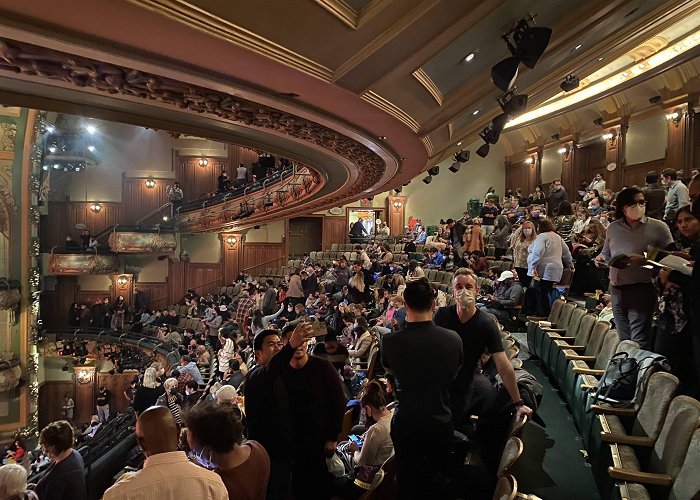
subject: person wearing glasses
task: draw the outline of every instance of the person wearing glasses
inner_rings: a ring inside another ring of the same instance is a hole
[[[652,280],[652,271],[643,267],[645,260],[637,256],[644,255],[649,246],[665,249],[673,245],[673,239],[668,226],[661,221],[645,216],[646,203],[643,192],[635,187],[623,189],[616,198],[616,220],[609,225],[602,251],[595,260],[598,267],[619,255],[631,256],[624,266],[611,266],[609,272],[614,320],[615,325],[621,340],[632,340],[638,343],[641,348],[646,348],[650,339],[653,315],[656,307],[657,296]]]

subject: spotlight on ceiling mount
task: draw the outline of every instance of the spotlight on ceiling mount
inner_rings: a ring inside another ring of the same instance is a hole
[[[490,146],[488,143],[485,143],[476,150],[476,154],[482,158],[484,158],[489,154]]]
[[[560,85],[560,88],[565,92],[570,92],[574,90],[579,87],[580,81],[578,75],[569,74]]]
[[[455,160],[461,163],[466,163],[470,158],[470,152],[471,151],[467,150],[465,151],[461,151],[456,154],[455,155]]]
[[[514,56],[503,60],[498,63],[491,68],[491,79],[494,85],[503,92],[508,92],[513,86],[518,74],[519,61]]]
[[[428,170],[428,172],[430,176],[435,176],[439,175],[439,166],[437,165],[435,165]]]
[[[545,51],[552,35],[552,29],[544,27],[535,27],[530,25],[534,19],[535,15],[531,15],[526,19],[520,19],[510,31],[501,37],[506,43],[511,53],[515,57],[527,67],[533,69]],[[510,38],[512,34],[512,42]]]
[[[430,184],[432,181],[432,177],[433,176],[429,175],[422,179],[422,181],[426,184]]]
[[[497,100],[503,112],[507,115],[512,116],[516,116],[525,112],[527,107],[528,97],[526,94],[517,94],[517,88],[514,88],[501,96]]]
[[[395,194],[399,195],[402,191],[402,187],[399,187],[394,189]]]
[[[601,117],[599,117],[594,120],[593,121],[594,124],[598,126],[602,126],[603,122],[603,118]]]
[[[649,99],[649,103],[652,104],[657,104],[661,102],[662,101],[662,97],[658,95],[657,95],[650,98]]]
[[[460,170],[461,164],[457,161],[456,161],[452,163],[452,165],[447,169],[454,173],[456,173]]]

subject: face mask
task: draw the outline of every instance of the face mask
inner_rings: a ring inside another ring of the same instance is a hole
[[[457,297],[457,301],[462,308],[470,308],[475,305],[475,299],[471,291],[463,289]]]
[[[538,211],[533,211],[532,214],[532,216],[536,218],[540,216],[540,212]]]
[[[171,388],[169,392],[171,396],[172,394],[173,396],[177,394],[177,388]]]
[[[645,205],[638,205],[634,204],[636,205],[629,206],[624,209],[625,216],[632,220],[640,220],[644,216],[645,212]]]
[[[528,237],[531,236],[532,232],[532,229],[530,228],[524,228],[523,230],[523,234]]]

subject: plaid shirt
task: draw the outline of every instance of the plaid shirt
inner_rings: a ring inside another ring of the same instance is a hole
[[[240,299],[237,307],[234,321],[241,329],[244,324],[245,319],[249,314],[250,309],[255,306],[255,302],[253,298],[249,297],[244,297]]]
[[[193,377],[188,373],[184,372],[180,372],[180,374],[177,380],[178,380],[178,388],[180,392],[184,393],[186,387],[186,383],[191,380],[193,380]]]

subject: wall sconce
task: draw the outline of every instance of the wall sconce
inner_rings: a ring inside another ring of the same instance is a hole
[[[533,157],[529,157],[525,159],[524,163],[529,165],[534,163],[534,159]]]
[[[90,205],[90,209],[95,213],[99,213],[100,212],[102,207],[101,206],[99,203],[94,203]]]
[[[615,136],[614,134],[609,132],[610,133],[603,134],[601,137],[603,141],[611,141],[613,140]]]
[[[129,281],[127,277],[125,276],[119,276],[121,277],[117,278],[116,282],[121,288],[125,288]]]
[[[401,201],[395,200],[392,204],[393,207],[396,212],[398,212],[402,209],[403,205],[403,204]]]
[[[683,111],[677,109],[672,112],[665,115],[666,120],[673,123],[676,127],[678,127],[680,122],[683,117]]]
[[[84,370],[79,370],[76,375],[77,381],[81,384],[87,384],[91,382],[92,378],[91,371],[87,370],[82,369]]]
[[[156,185],[156,183],[154,179],[150,178],[145,181],[145,186],[149,189],[153,189]]]
[[[567,147],[562,147],[557,150],[557,152],[561,155],[566,155],[568,152],[569,151]]]
[[[228,236],[226,239],[227,244],[231,247],[234,247],[238,240],[236,236],[230,235],[232,236]]]
[[[205,167],[208,165],[208,161],[206,157],[202,156],[199,160],[198,163],[200,167]]]

